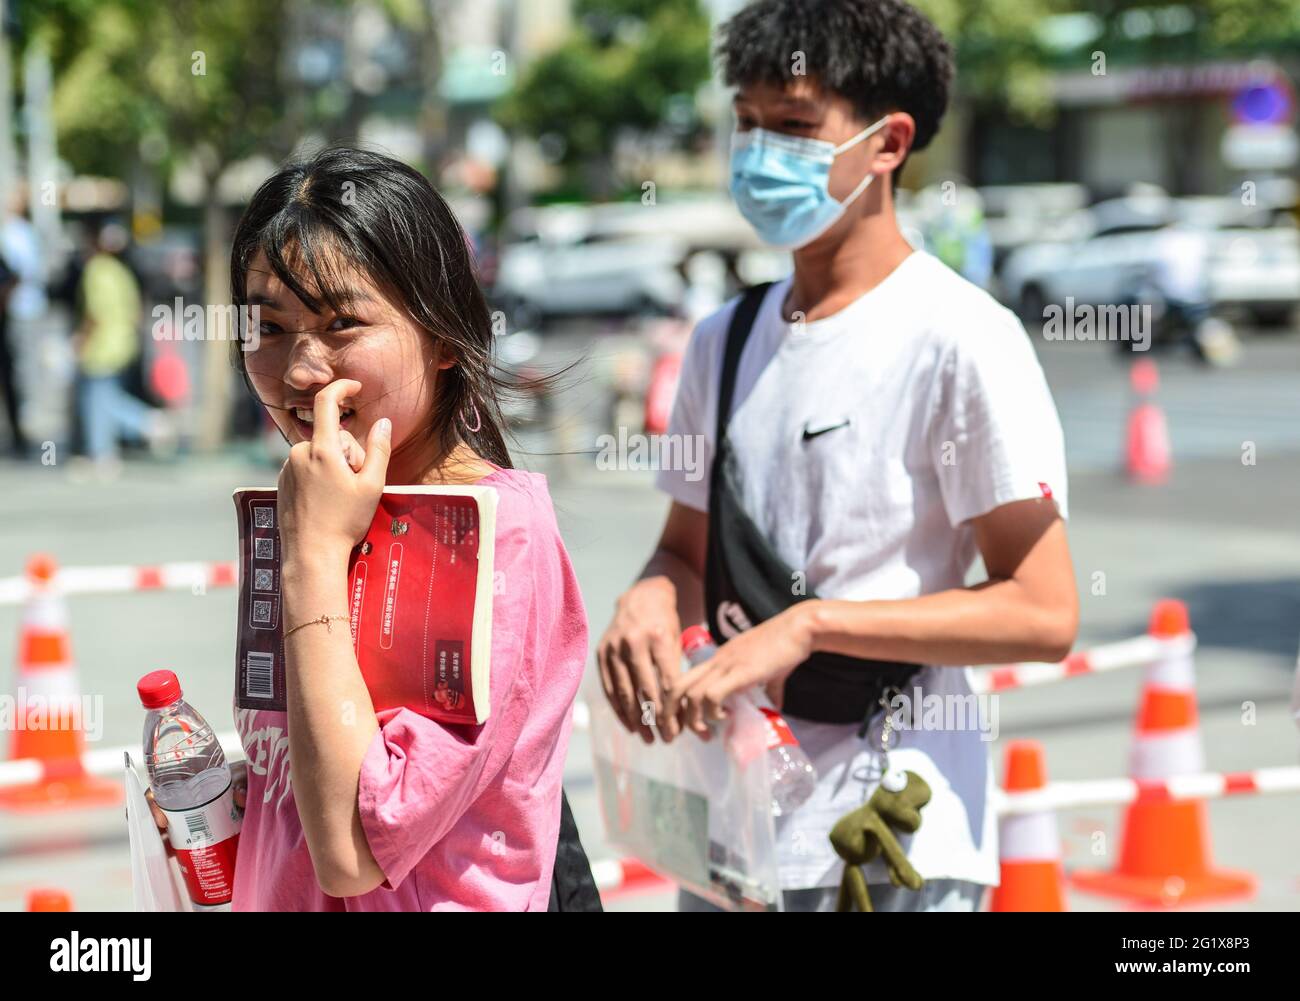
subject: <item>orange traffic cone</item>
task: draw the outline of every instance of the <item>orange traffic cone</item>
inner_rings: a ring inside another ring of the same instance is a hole
[[[1054,813],[1049,811],[1003,816],[999,825],[1001,883],[993,890],[989,909],[993,912],[1060,912],[1065,910],[1063,870],[1061,860],[1061,844]],[[1035,740],[1010,741],[1006,747],[1004,789],[1008,792],[1021,792],[1046,786],[1046,770],[1043,746]]]
[[[22,616],[16,680],[16,705],[10,758],[39,760],[43,773],[36,782],[0,791],[0,807],[23,811],[37,811],[67,807],[113,805],[122,800],[121,784],[86,775],[81,758],[84,749],[83,704],[69,642],[66,605],[53,583],[55,564],[49,556],[37,555],[30,560],[26,569],[31,591]]]
[[[667,431],[680,376],[682,357],[681,352],[670,352],[662,354],[654,363],[645,400],[644,430],[646,434],[662,434]]]
[[[37,889],[29,892],[27,899],[27,912],[68,912],[72,911],[70,896],[66,892],[57,889]]]
[[[1131,386],[1138,399],[1128,418],[1126,442],[1126,468],[1129,479],[1133,482],[1147,484],[1159,484],[1167,481],[1172,465],[1172,455],[1165,416],[1161,408],[1150,399],[1158,387],[1158,373],[1154,361],[1142,358],[1131,366]]]
[[[1210,856],[1207,812],[1204,800],[1137,801],[1126,807],[1122,826],[1120,862],[1110,873],[1086,870],[1072,872],[1071,881],[1077,889],[1148,905],[1174,905],[1253,894],[1256,880],[1249,873],[1213,869]],[[1150,634],[1168,642],[1168,652],[1147,669],[1130,762],[1130,776],[1140,784],[1145,780],[1163,781],[1174,776],[1204,771],[1204,761],[1198,727],[1193,659],[1194,641],[1184,604],[1166,599],[1156,604],[1151,621]]]

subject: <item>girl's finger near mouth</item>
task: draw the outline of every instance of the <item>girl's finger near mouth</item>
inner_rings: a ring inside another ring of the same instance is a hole
[[[298,435],[298,440],[305,441],[314,441],[315,427],[314,416],[312,421],[302,420],[295,408],[288,411],[291,424]],[[339,430],[350,431],[355,439],[359,423],[358,414],[354,410],[340,416],[338,422]]]
[[[353,395],[361,390],[361,383],[352,379],[337,379],[317,393],[313,401],[313,415],[311,439],[313,443],[338,444],[340,440],[339,434],[341,422],[340,413],[345,397]]]

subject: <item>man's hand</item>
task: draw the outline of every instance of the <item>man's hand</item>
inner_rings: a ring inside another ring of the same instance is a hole
[[[597,646],[596,653],[604,694],[625,728],[634,733],[639,732],[645,744],[653,743],[654,737],[649,724],[658,723],[664,742],[671,741],[679,731],[676,713],[665,700],[666,689],[681,675],[680,624],[673,585],[664,578],[650,577],[639,581],[619,598],[614,617]]]
[[[762,684],[778,710],[781,705],[785,679],[814,652],[808,612],[814,602],[800,602],[780,614],[736,636],[720,647],[715,657],[678,676],[666,698],[675,711],[679,725],[693,730],[703,739],[709,739],[709,722],[726,718],[722,703],[733,693]]]

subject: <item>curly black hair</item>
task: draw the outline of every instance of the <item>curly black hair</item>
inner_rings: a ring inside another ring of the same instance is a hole
[[[807,76],[829,91],[847,98],[864,120],[874,120],[890,110],[906,111],[917,123],[912,150],[922,150],[935,135],[948,103],[953,74],[953,51],[947,40],[923,14],[902,0],[759,0],[744,7],[720,27],[716,53],[726,86],[762,83],[781,85],[795,78],[796,53],[802,53]]]

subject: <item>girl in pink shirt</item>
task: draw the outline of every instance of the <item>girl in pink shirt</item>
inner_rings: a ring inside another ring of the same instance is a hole
[[[254,317],[234,346],[234,363],[292,447],[277,485],[288,712],[236,710],[236,722],[247,760],[246,806],[237,857],[234,910],[545,910],[573,890],[552,885],[558,842],[567,861],[577,858],[588,900],[595,890],[560,788],[574,702],[587,652],[587,625],[579,588],[556,524],[544,476],[510,468],[492,361],[493,328],[464,233],[443,200],[419,173],[389,157],[336,147],[279,171],[258,190],[239,223],[232,252],[233,299]],[[446,726],[403,708],[376,713],[361,676],[346,625],[348,556],[367,530],[384,485],[480,483],[498,491],[489,717],[482,726]],[[343,628],[313,619],[342,615]]]

